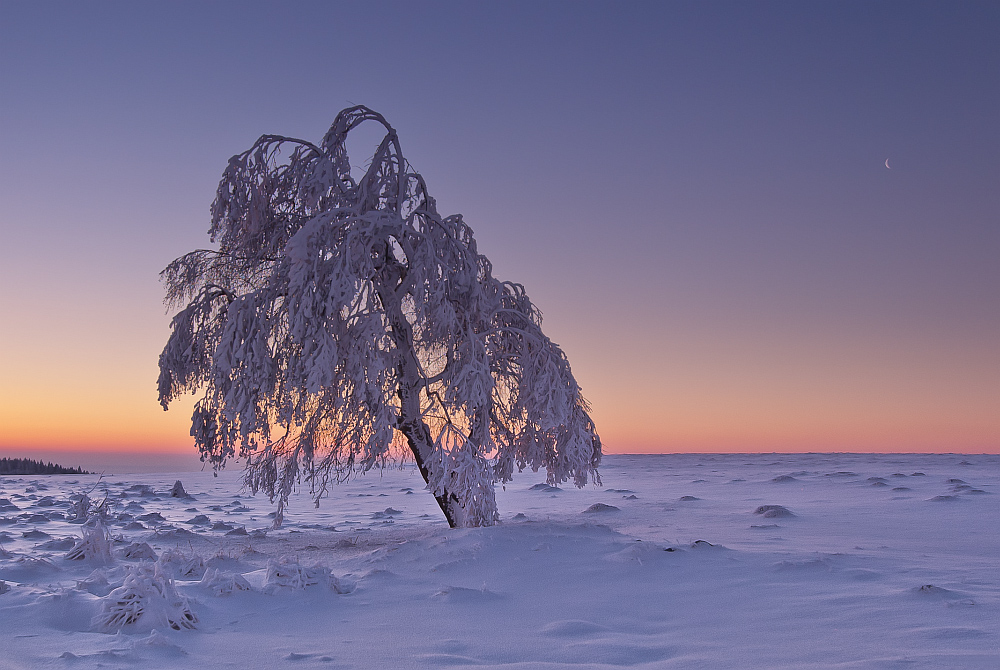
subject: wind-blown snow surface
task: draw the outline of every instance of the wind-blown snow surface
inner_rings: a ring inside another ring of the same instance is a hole
[[[0,477],[0,577],[8,587],[0,596],[0,668],[419,668],[449,666],[540,668],[1000,668],[999,456],[813,454],[608,456],[602,469],[604,488],[554,490],[538,485],[542,477],[526,472],[497,496],[504,523],[489,529],[449,530],[413,467],[370,475],[338,488],[315,510],[304,495],[295,496],[283,529],[269,532],[269,501],[240,495],[239,473],[106,476],[89,497],[112,502],[113,563],[64,558],[84,528],[68,521],[70,494],[90,491],[97,476]],[[124,603],[143,612],[123,629],[100,628]],[[194,628],[166,623],[186,608]],[[171,498],[170,489],[178,477],[190,498]]]

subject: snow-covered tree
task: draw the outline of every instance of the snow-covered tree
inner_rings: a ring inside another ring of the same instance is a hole
[[[160,358],[159,397],[164,408],[183,392],[204,392],[195,407],[191,433],[203,459],[219,469],[232,457],[246,459],[245,482],[253,492],[264,491],[278,501],[277,526],[293,486],[304,477],[318,502],[330,483],[386,463],[396,449],[408,449],[451,526],[489,526],[498,520],[493,484],[509,482],[515,470],[545,468],[549,483],[598,481],[601,443],[565,354],[542,333],[540,314],[519,284],[495,280],[489,260],[478,252],[472,230],[459,215],[440,217],[423,179],[404,160],[395,131],[380,114],[359,105],[341,112],[320,144],[265,134],[249,150],[230,159],[212,205],[210,235],[218,250],[196,250],[173,261],[162,273],[169,305],[187,305],[172,319],[171,334]],[[345,143],[348,133],[366,120],[381,124],[386,132],[363,177],[353,179]]]

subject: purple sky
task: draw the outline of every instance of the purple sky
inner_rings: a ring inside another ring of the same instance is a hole
[[[562,3],[34,3],[0,1],[0,312],[0,452],[31,448],[187,450],[187,409],[162,413],[155,400],[156,359],[168,333],[157,274],[172,258],[207,243],[208,207],[227,159],[267,132],[319,140],[340,108],[362,103],[382,112],[399,132],[405,156],[424,176],[443,213],[463,212],[500,278],[522,282],[545,315],[546,332],[566,349],[610,451],[1000,451],[1000,5],[994,2]],[[377,137],[359,137],[358,165]]]

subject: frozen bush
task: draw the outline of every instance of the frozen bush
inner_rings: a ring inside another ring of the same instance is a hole
[[[127,626],[146,630],[168,626],[175,630],[195,628],[197,618],[190,608],[187,599],[178,593],[172,580],[162,572],[158,563],[142,563],[135,566],[129,566],[123,585],[113,590],[103,598],[101,610],[93,621],[94,628],[104,632],[116,632]]]
[[[205,568],[204,559],[199,555],[193,553],[189,555],[177,550],[169,549],[163,552],[157,562],[162,571],[173,578],[199,578],[203,575]]]
[[[113,562],[111,539],[110,535],[100,518],[94,517],[81,528],[82,538],[76,542],[73,548],[68,551],[65,557],[68,560],[89,560],[104,563],[109,563]]]
[[[69,520],[74,521],[86,521],[91,513],[92,502],[87,494],[75,494],[69,497],[73,501],[69,509]]]
[[[277,559],[269,559],[266,566],[266,574],[263,589],[265,593],[276,593],[284,591],[303,589],[309,586],[319,585],[330,586],[332,577],[329,569],[317,563],[309,566],[301,565],[296,556],[283,556]]]
[[[209,568],[205,573],[199,584],[201,587],[211,591],[214,595],[219,596],[229,595],[236,591],[247,591],[251,590],[251,586],[241,574],[235,573],[225,573],[216,568]]]

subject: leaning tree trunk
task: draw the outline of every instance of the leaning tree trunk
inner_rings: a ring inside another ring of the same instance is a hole
[[[397,353],[398,392],[400,411],[398,428],[406,438],[418,468],[426,484],[430,485],[429,459],[434,450],[434,445],[430,430],[423,418],[420,409],[420,395],[423,379],[413,344],[412,327],[402,311],[402,294],[397,292],[406,275],[406,268],[396,260],[387,243],[375,287],[389,323],[391,336]],[[464,510],[461,502],[454,492],[450,491],[445,483],[441,493],[431,490],[452,529],[464,525]]]
[[[430,432],[426,424],[419,416],[419,389],[411,389],[406,393],[401,387],[400,391],[401,407],[405,408],[409,405],[416,404],[418,409],[415,415],[405,410],[401,411],[399,428],[406,438],[419,470],[425,482],[430,484],[430,474],[426,463],[425,454],[429,454],[433,446]],[[463,509],[458,498],[445,487],[442,494],[432,492],[451,528],[455,528],[463,525]],[[411,397],[416,399],[417,403],[410,401]]]

